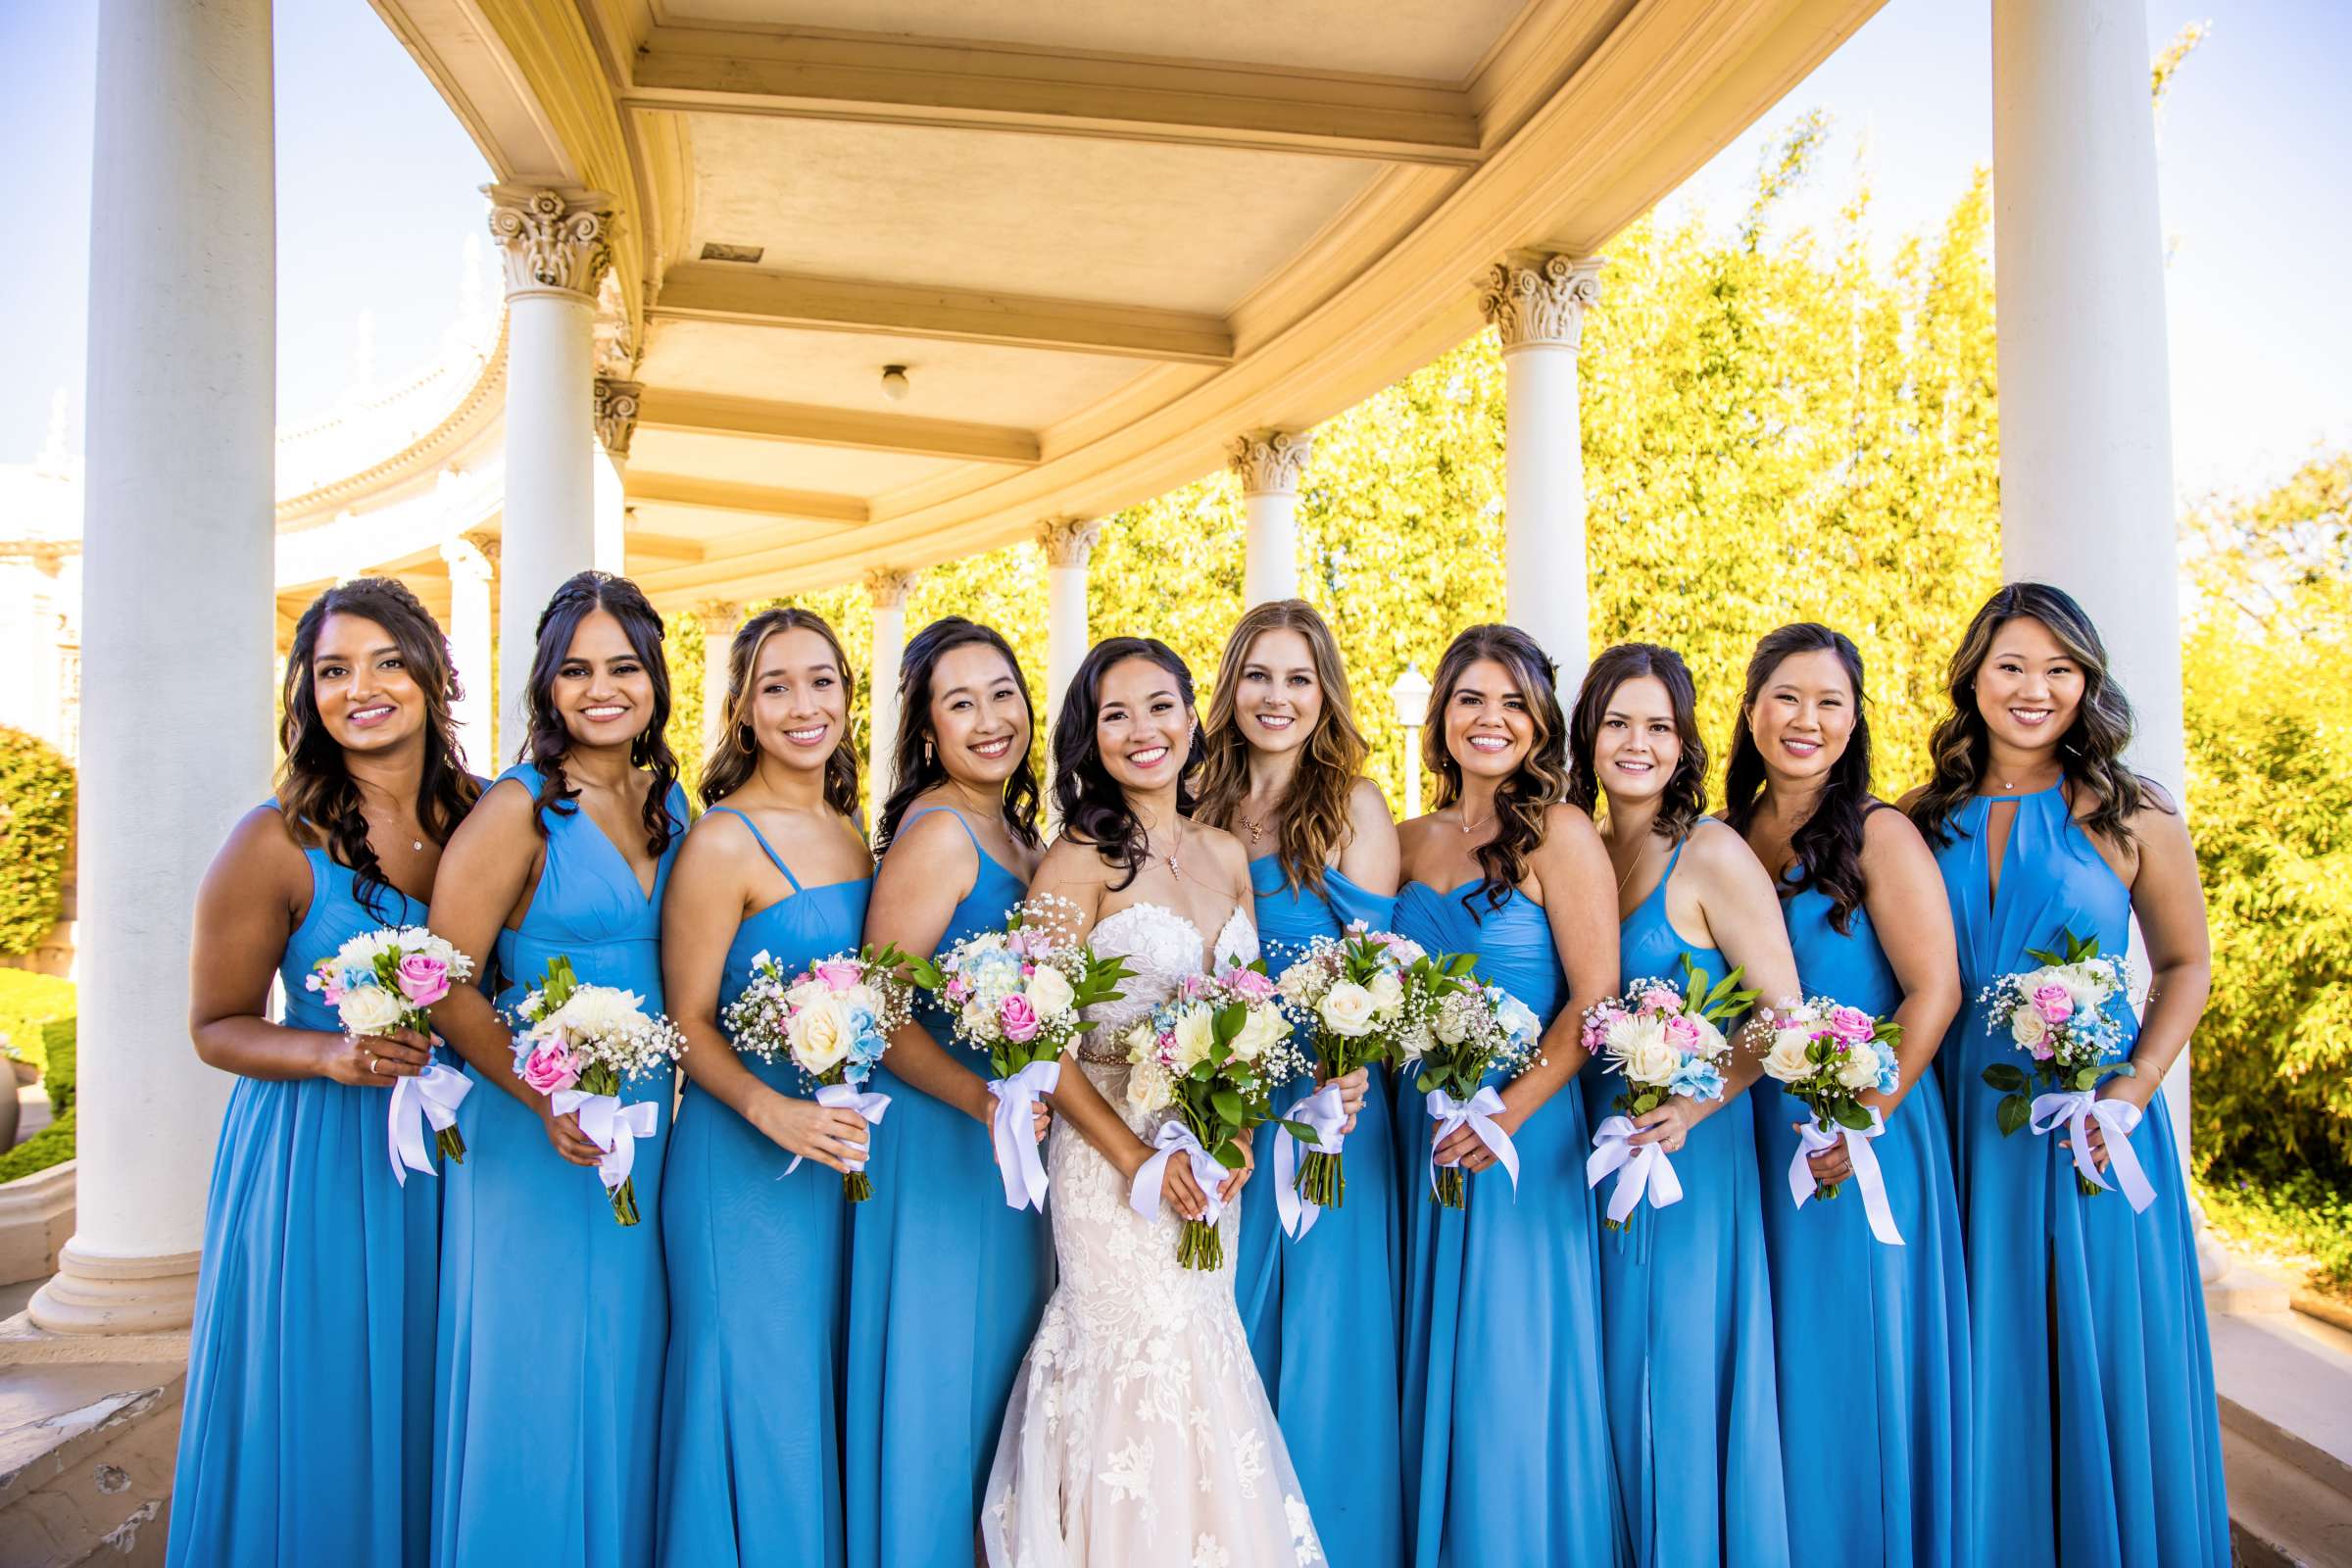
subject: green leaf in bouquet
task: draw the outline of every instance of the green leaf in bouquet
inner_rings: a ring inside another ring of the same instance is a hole
[[[2137,1077],[2137,1069],[2132,1062],[2126,1060],[2114,1065],[2113,1072],[2115,1076],[2126,1077]]]
[[[1997,1091],[2008,1093],[2023,1093],[2027,1088],[2030,1081],[2025,1071],[2012,1063],[1994,1063],[1984,1068],[1981,1076],[1984,1083]]]
[[[2031,1101],[2025,1094],[2006,1095],[1999,1102],[1996,1112],[1996,1123],[2003,1136],[2012,1135],[2027,1125],[2031,1117]]]
[[[1903,1032],[1902,1025],[1890,1018],[1879,1022],[1875,1025],[1872,1038],[1876,1042],[1885,1044],[1890,1049],[1899,1050]]]
[[[1238,1038],[1247,1021],[1248,1009],[1243,1004],[1235,1003],[1218,1007],[1212,1014],[1212,1023],[1216,1040],[1221,1044],[1230,1042]]]
[[[1229,1138],[1218,1141],[1211,1152],[1218,1163],[1228,1169],[1239,1170],[1245,1163],[1245,1157],[1236,1140]]]
[[[938,992],[948,983],[945,973],[935,961],[925,958],[909,958],[906,964],[906,976],[913,985],[926,991]]]
[[[568,956],[560,956],[550,960],[545,984],[541,989],[545,1007],[551,1012],[564,1004],[576,991],[579,983]]]
[[[2096,1064],[2089,1064],[2082,1067],[2072,1074],[2070,1087],[2077,1092],[2086,1092],[2096,1088],[2100,1071]]]
[[[1834,1109],[1834,1119],[1838,1125],[1858,1132],[1867,1132],[1873,1124],[1869,1110],[1853,1102],[1841,1102]]]
[[[1450,978],[1459,979],[1472,973],[1477,963],[1479,956],[1473,952],[1446,956],[1444,972]]]
[[[1221,1088],[1211,1094],[1210,1102],[1219,1117],[1227,1123],[1238,1125],[1243,1121],[1245,1113],[1245,1102],[1241,1094],[1233,1089]]]
[[[1314,1128],[1302,1122],[1288,1118],[1276,1118],[1280,1126],[1289,1131],[1293,1138],[1309,1149],[1319,1147],[1319,1136]]]

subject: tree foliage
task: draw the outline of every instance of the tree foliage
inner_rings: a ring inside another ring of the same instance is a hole
[[[30,954],[50,933],[60,917],[74,816],[75,775],[62,755],[37,736],[0,726],[0,956]]]

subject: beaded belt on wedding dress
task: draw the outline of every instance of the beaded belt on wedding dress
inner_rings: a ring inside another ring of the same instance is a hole
[[[1082,1062],[1098,1065],[1128,1065],[1128,1058],[1123,1049],[1116,1050],[1108,1054],[1098,1054],[1081,1043],[1077,1054]]]

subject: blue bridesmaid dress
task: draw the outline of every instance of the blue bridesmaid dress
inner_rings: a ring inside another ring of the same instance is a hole
[[[1958,810],[1937,853],[1957,932],[1966,1003],[1936,1058],[1953,1122],[1954,1159],[1968,1262],[1973,1362],[1973,1512],[1983,1558],[2013,1568],[2040,1565],[2226,1565],[2230,1559],[2222,1449],[2205,1311],[2180,1163],[2167,1102],[2159,1093],[2130,1141],[2158,1197],[2137,1215],[2120,1191],[2082,1196],[2061,1134],[2001,1136],[1994,1116],[2000,1096],[1979,1076],[1989,1063],[2031,1064],[1973,999],[2002,976],[2034,966],[2026,950],[2056,948],[2061,927],[2098,942],[2102,955],[2123,956],[2130,937],[2131,896],[2074,819],[2061,787],[2023,797],[1978,797]],[[1995,897],[1991,891],[1987,816],[1998,800],[2016,801]],[[2127,1053],[2138,1027],[2126,998],[2108,1003],[2125,1027]]]
[[[238,1077],[229,1100],[213,1169],[167,1546],[169,1565],[339,1563],[361,1568],[404,1568],[424,1562],[429,1534],[434,1343],[441,1203],[440,1181],[412,1172],[405,1187],[395,1179],[387,1149],[388,1091],[319,1079],[267,1080]],[[321,848],[307,848],[312,897],[281,959],[286,1027],[341,1035],[337,1013],[303,985],[313,966],[353,937],[388,925],[422,924],[425,908],[392,888],[380,890],[372,911],[357,898],[354,874]]]
[[[561,1562],[592,1568],[634,1568],[652,1558],[655,1504],[652,1461],[667,1323],[661,1212],[668,1130],[637,1143],[633,1178],[642,1223],[620,1227],[596,1171],[562,1159],[533,1109],[466,1068],[476,1084],[458,1113],[467,1158],[446,1171],[436,1420],[433,1560],[451,1568],[486,1563]],[[655,1013],[663,1007],[660,940],[662,896],[688,819],[684,792],[673,785],[666,804],[674,832],[648,895],[629,860],[584,810],[547,811],[544,866],[519,929],[501,929],[496,948],[503,1012],[540,985],[552,958],[568,956],[580,982],[624,988]],[[660,1072],[621,1085],[621,1100],[670,1105],[673,1075]],[[537,795],[542,775],[523,763],[499,776]]]
[[[883,1066],[874,1087],[893,1099],[869,1167],[874,1192],[853,1216],[844,1461],[852,1568],[970,1568],[984,1489],[1015,1375],[1055,1277],[1052,1230],[1040,1213],[1006,1205],[988,1130],[958,1109],[907,1086]],[[990,857],[974,836],[978,877],[952,914],[937,951],[980,931],[999,929],[1025,893],[1025,880]],[[987,1076],[986,1060],[954,1042],[947,1015],[925,997],[915,1016],[944,1048]]]
[[[851,1212],[839,1172],[809,1160],[786,1177],[792,1156],[689,1077],[678,1114],[663,1203],[671,1323],[661,1408],[659,1561],[668,1568],[840,1568],[844,1547],[840,1448],[844,1303]],[[757,955],[767,952],[788,977],[814,960],[859,948],[871,877],[804,888],[747,815],[720,805],[710,809],[737,814],[795,891],[741,922],[724,959],[720,1010],[745,989]],[[779,1094],[807,1099],[811,1091],[797,1066],[745,1054],[743,1065]],[[896,1102],[871,1141],[877,1151],[898,1131]]]
[[[1821,1568],[1872,1568],[1881,1563],[1951,1568],[1970,1562],[1966,1487],[1969,1354],[1966,1281],[1941,1087],[1933,1071],[1923,1073],[1871,1147],[1884,1175],[1890,1210],[1905,1245],[1891,1248],[1873,1239],[1858,1185],[1849,1180],[1835,1201],[1815,1197],[1799,1209],[1789,1195],[1787,1173],[1800,1143],[1794,1124],[1811,1119],[1803,1103],[1768,1079],[1753,1086],[1764,1218],[1777,1340],[1789,1539],[1796,1559]],[[1846,935],[1832,925],[1830,895],[1810,887],[1786,899],[1784,912],[1803,990],[1886,1019],[1902,1004],[1902,992],[1864,907],[1853,908]],[[1852,1377],[1823,1377],[1823,1351],[1854,1343],[1865,1334],[1868,1350]],[[1875,1459],[1869,1486],[1857,1487],[1852,1465],[1824,1461],[1826,1433],[1835,1433],[1835,1451]]]
[[[1625,1504],[1634,1561],[1644,1568],[1719,1562],[1729,1568],[1778,1568],[1790,1562],[1775,1367],[1773,1315],[1750,1095],[1742,1095],[1707,1116],[1671,1159],[1685,1197],[1665,1209],[1640,1204],[1625,1230],[1599,1234],[1599,1268],[1603,1376],[1614,1468]],[[1684,955],[1719,981],[1731,966],[1718,951],[1689,944],[1669,923],[1666,892],[1683,849],[1678,844],[1658,886],[1621,927],[1621,985],[1651,976],[1680,984]],[[1609,1116],[1624,1082],[1596,1054],[1579,1074],[1592,1125]],[[1878,1484],[1874,1465],[1830,1464],[1828,1468],[1865,1495]],[[1603,1206],[1618,1178],[1612,1174],[1593,1193]]]
[[[1402,1561],[1402,1500],[1384,1476],[1398,1447],[1396,1317],[1401,1272],[1393,1091],[1389,1071],[1375,1066],[1357,1123],[1344,1144],[1345,1201],[1296,1242],[1283,1235],[1271,1185],[1241,1209],[1236,1269],[1237,1303],[1255,1361],[1283,1433],[1325,1552],[1333,1562],[1374,1568]],[[1276,976],[1317,937],[1339,937],[1352,920],[1378,931],[1391,927],[1396,901],[1368,893],[1334,869],[1325,869],[1323,894],[1289,887],[1275,855],[1251,861],[1255,918],[1267,968]],[[1253,1141],[1258,1181],[1272,1183],[1275,1124],[1266,1123]],[[1311,1080],[1276,1091],[1278,1106],[1312,1091]]]
[[[1463,1210],[1434,1204],[1427,1171],[1433,1125],[1413,1077],[1397,1085],[1397,1116],[1406,1129],[1406,1159],[1397,1174],[1406,1242],[1402,1355],[1401,1459],[1409,1560],[1419,1568],[1551,1564],[1605,1565],[1627,1560],[1618,1484],[1606,1462],[1609,1413],[1594,1392],[1601,1386],[1600,1312],[1593,1258],[1597,1212],[1583,1172],[1590,1142],[1585,1104],[1567,1084],[1513,1136],[1521,1168],[1517,1192],[1498,1165],[1468,1179]],[[1498,909],[1465,888],[1443,894],[1415,881],[1399,893],[1395,929],[1433,952],[1477,953],[1479,979],[1504,988],[1547,1025],[1565,1002],[1566,984],[1544,907],[1515,889]]]

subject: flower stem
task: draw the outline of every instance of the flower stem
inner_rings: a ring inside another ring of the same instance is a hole
[[[846,1200],[852,1202],[860,1202],[871,1199],[872,1189],[868,1178],[863,1171],[846,1172],[843,1178],[843,1188]]]
[[[1296,1189],[1309,1201],[1329,1209],[1344,1206],[1345,1178],[1342,1155],[1310,1151],[1301,1160]]]
[[[436,1138],[436,1145],[440,1152],[449,1161],[460,1164],[464,1163],[466,1147],[459,1129],[454,1124],[439,1131]]]
[[[617,1222],[623,1226],[634,1226],[641,1221],[632,1178],[622,1182],[620,1186],[611,1192],[611,1203]]]
[[[1442,1166],[1438,1172],[1432,1200],[1444,1207],[1459,1209],[1464,1208],[1464,1193],[1461,1169],[1457,1166]]]

